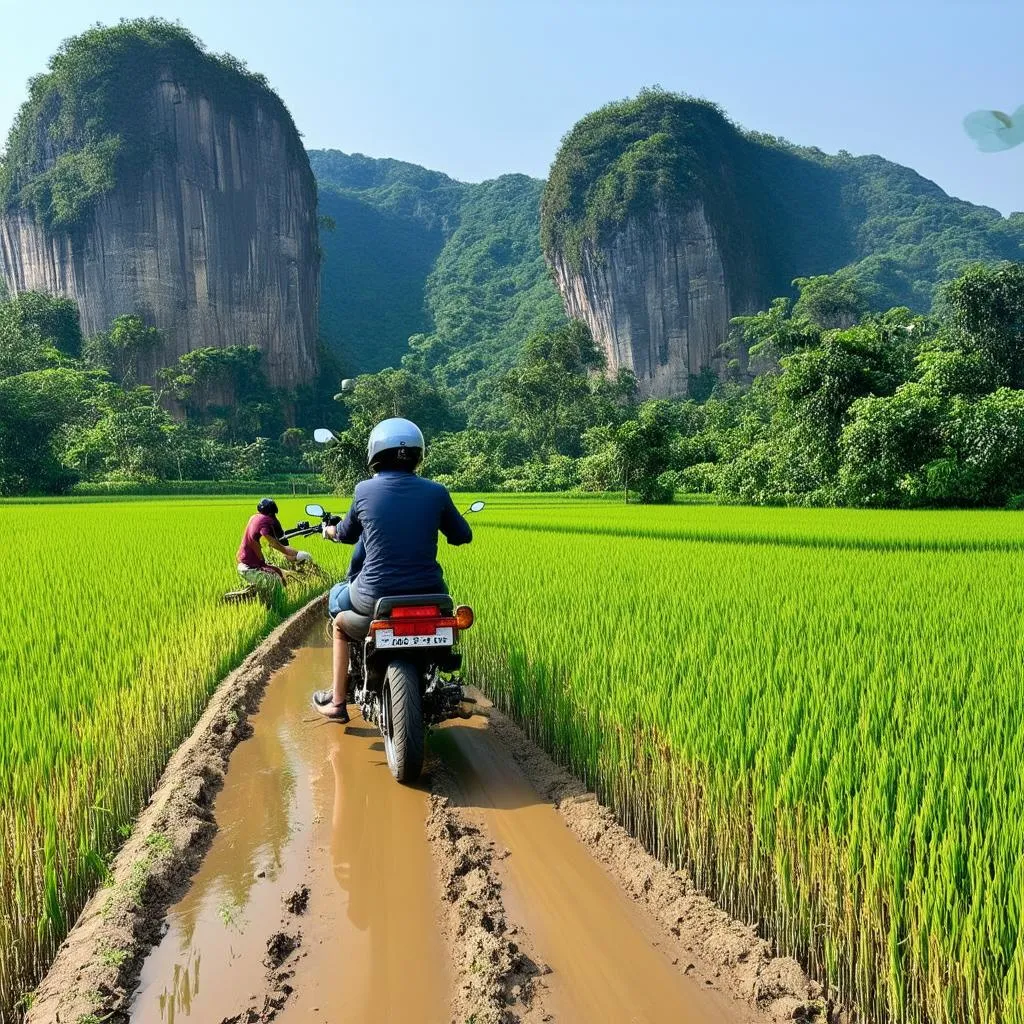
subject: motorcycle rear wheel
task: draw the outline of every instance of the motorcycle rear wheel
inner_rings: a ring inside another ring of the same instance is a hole
[[[382,695],[383,715],[382,730],[388,763],[391,773],[398,782],[407,784],[415,782],[421,774],[424,754],[424,729],[419,674],[416,668],[408,662],[398,660],[390,663],[387,670]]]

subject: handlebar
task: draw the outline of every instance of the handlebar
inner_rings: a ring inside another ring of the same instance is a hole
[[[303,537],[315,535],[320,533],[324,524],[336,524],[341,521],[341,517],[321,509],[320,523],[312,526],[308,520],[299,522],[294,528],[284,531],[278,539],[283,542],[295,537]],[[307,514],[313,514],[308,507]]]
[[[284,531],[279,540],[284,541],[296,537],[301,537],[310,536],[321,532],[321,525],[312,526],[307,522],[302,522],[292,529]]]

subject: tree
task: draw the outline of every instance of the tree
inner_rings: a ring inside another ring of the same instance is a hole
[[[0,377],[56,366],[78,356],[81,348],[81,336],[77,308],[71,300],[53,297],[34,292],[24,292],[5,302],[0,303]]]
[[[939,431],[943,410],[943,399],[917,381],[901,385],[891,397],[865,397],[854,402],[850,411],[850,420],[842,434],[838,478],[840,498],[850,504],[878,507],[899,507],[914,504],[920,499],[920,488],[914,481],[915,471],[941,454],[941,435]]]
[[[437,433],[463,425],[452,407],[451,397],[445,388],[406,369],[386,369],[379,373],[357,377],[354,390],[341,396],[349,419],[347,428],[337,435],[338,441],[328,446],[318,461],[322,472],[333,488],[347,491],[367,475],[366,452],[369,435],[375,425],[386,418],[399,417],[410,419],[418,425],[428,443]]]
[[[228,346],[223,348],[207,347],[193,350],[182,355],[175,364],[158,372],[157,377],[167,388],[171,396],[183,406],[187,417],[194,422],[207,425],[220,440],[234,444],[247,442],[258,436],[277,435],[285,428],[284,409],[290,397],[271,388],[263,371],[263,354],[256,346]]]
[[[974,265],[945,287],[942,296],[952,337],[969,353],[977,353],[990,370],[991,390],[998,387],[1024,388],[1024,263],[1004,263],[994,266]]]
[[[584,435],[588,454],[580,462],[579,474],[582,485],[588,489],[609,490],[616,486],[622,489],[626,501],[631,489],[646,503],[671,501],[674,489],[672,481],[666,475],[671,466],[673,429],[675,425],[675,403],[664,400],[650,400],[636,408],[636,415],[617,425],[593,428]]]
[[[598,372],[606,366],[603,354],[598,348],[585,324],[575,320],[564,327],[536,334],[527,341],[521,362],[498,380],[498,390],[511,425],[523,435],[535,460],[542,463],[555,454],[579,455],[580,437],[586,429],[610,414],[609,407],[635,390],[635,379],[630,375],[619,375],[611,386]]]
[[[52,368],[14,375],[0,381],[0,494],[49,493],[63,490],[74,481],[74,476],[62,459],[65,436],[89,418],[91,411],[90,400],[96,389],[96,382],[92,375],[68,368]]]
[[[791,301],[783,297],[774,299],[768,310],[748,316],[734,317],[731,322],[738,334],[738,339],[745,343],[750,363],[769,366],[784,356],[816,345],[820,338],[821,329],[805,320],[791,317]]]
[[[268,438],[262,437],[257,437],[250,443],[240,447],[236,451],[236,459],[233,475],[239,479],[254,480],[265,479],[273,473],[274,454],[272,446]]]
[[[856,283],[849,275],[838,273],[809,277],[798,277],[792,283],[799,291],[799,297],[793,308],[794,319],[811,323],[824,330],[851,327],[858,323],[867,311],[867,304],[863,295]]]
[[[424,474],[443,483],[451,489],[459,491],[492,491],[500,489],[505,479],[529,459],[529,450],[519,435],[512,431],[485,431],[469,429],[463,431],[440,434],[429,444],[423,468]]]
[[[166,386],[173,397],[196,416],[211,406],[228,406],[247,401],[264,398],[269,390],[263,373],[261,352],[256,346],[229,346],[223,348],[205,347],[192,350],[180,356],[176,363],[159,371],[158,377]]]
[[[116,317],[112,322],[109,330],[87,340],[84,347],[84,354],[88,364],[107,371],[116,383],[130,388],[138,381],[143,360],[163,344],[163,340],[158,330],[147,325],[141,317],[127,314]]]
[[[177,475],[178,461],[171,447],[174,425],[169,415],[160,405],[154,389],[144,386],[126,390],[107,382],[99,388],[93,405],[99,414],[90,426],[79,433],[68,449],[67,458],[82,474],[130,480],[151,481]]]

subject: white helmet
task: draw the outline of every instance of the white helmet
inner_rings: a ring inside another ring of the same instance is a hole
[[[404,453],[398,457],[408,462],[412,469],[423,457],[425,446],[423,434],[414,422],[403,418],[389,418],[377,424],[371,432],[368,440],[367,455],[368,465],[373,468],[382,455],[387,452]]]

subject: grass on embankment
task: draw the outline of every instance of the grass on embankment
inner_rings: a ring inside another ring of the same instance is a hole
[[[17,1000],[38,980],[90,892],[104,878],[106,863],[146,800],[170,754],[193,727],[215,685],[284,616],[319,588],[290,589],[285,602],[273,612],[258,604],[225,606],[219,597],[240,584],[234,565],[239,538],[254,503],[253,498],[227,498],[0,506],[0,528],[7,541],[7,565],[0,584],[0,778],[0,1017],[9,1017]],[[312,538],[302,545],[337,576],[344,568],[351,550]],[[281,499],[282,521],[287,527],[301,517],[306,498]]]

